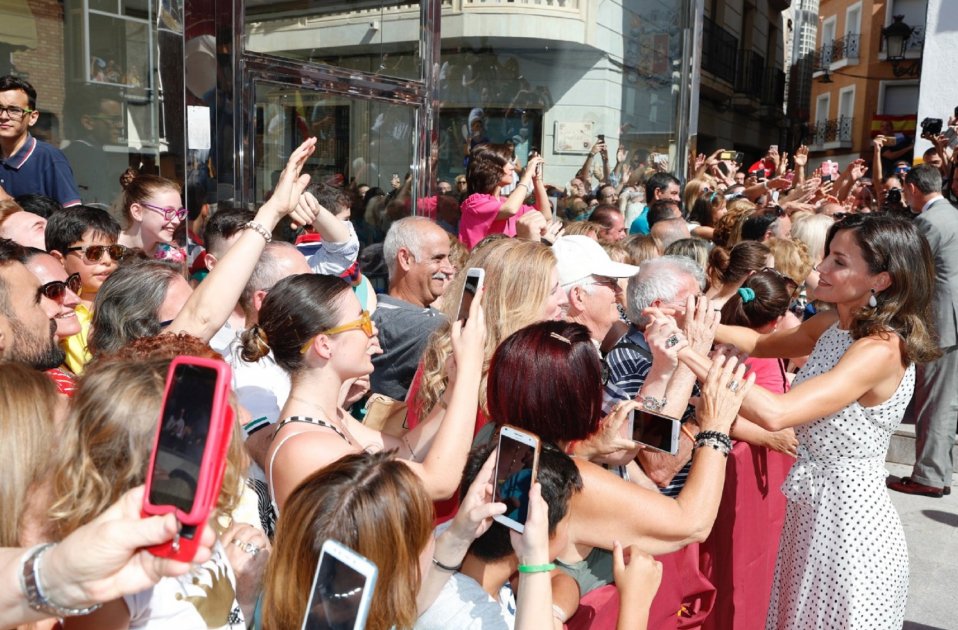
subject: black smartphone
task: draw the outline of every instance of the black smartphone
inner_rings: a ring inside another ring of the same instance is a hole
[[[150,502],[156,505],[171,505],[187,513],[192,509],[205,447],[209,432],[214,396],[218,375],[215,371],[192,365],[181,365],[174,371],[161,417],[162,427],[159,434],[151,475]]]
[[[598,134],[597,137],[598,141],[603,143],[605,142],[605,138],[604,134]]]
[[[681,431],[681,424],[679,420],[640,409],[633,411],[632,424],[632,437],[633,441],[644,444],[648,447],[675,455],[678,451],[679,436]]]
[[[467,272],[459,305],[457,319],[465,323],[468,317],[472,302],[475,297],[482,288],[484,277],[484,270],[481,268],[469,268]]]
[[[505,424],[500,430],[492,501],[506,503],[507,511],[503,514],[492,517],[497,521],[521,533],[524,531],[524,524],[528,514],[529,492],[537,474],[540,441],[536,435]]]
[[[373,562],[337,541],[328,538],[323,544],[301,630],[361,630],[365,627],[379,570]]]

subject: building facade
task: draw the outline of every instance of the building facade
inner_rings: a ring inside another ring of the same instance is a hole
[[[203,188],[209,199],[261,202],[271,188],[291,148],[308,135],[317,135],[320,143],[307,168],[316,178],[389,187],[409,174],[419,195],[430,192],[438,179],[450,180],[463,171],[465,151],[478,140],[511,141],[521,162],[534,150],[547,158],[547,181],[563,187],[580,167],[599,134],[605,137],[612,162],[621,144],[635,165],[656,157],[680,171],[694,126],[691,104],[698,99],[693,71],[697,63],[703,0],[375,0],[283,2],[253,0],[0,0],[0,74],[15,73],[35,84],[43,117],[36,134],[66,149],[72,144],[91,144],[103,159],[95,162],[110,177],[95,183],[82,165],[74,165],[85,200],[108,204],[116,190],[112,182],[128,164]]]
[[[836,161],[843,167],[852,160],[862,157],[871,162],[872,140],[885,120],[890,121],[895,131],[914,139],[918,108],[922,50],[924,46],[927,0],[820,0],[820,16],[817,47],[813,59],[814,70],[809,118],[805,138],[812,157],[819,160],[828,159]],[[883,30],[894,23],[896,16],[903,16],[902,21],[913,29],[903,60],[888,59]]]

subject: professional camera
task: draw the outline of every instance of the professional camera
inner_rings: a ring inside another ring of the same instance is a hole
[[[925,118],[921,123],[922,135],[936,136],[941,133],[943,125],[943,120],[938,118]]]

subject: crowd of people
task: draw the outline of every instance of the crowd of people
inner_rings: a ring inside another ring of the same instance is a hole
[[[887,482],[894,490],[941,497],[951,487],[954,387],[958,281],[958,213],[942,194],[956,191],[947,143],[935,138],[935,160],[881,178],[884,140],[877,139],[871,184],[860,159],[838,174],[809,168],[807,147],[780,154],[775,146],[749,170],[722,151],[692,157],[686,173],[673,173],[659,156],[636,160],[621,146],[612,166],[601,138],[568,188],[546,185],[548,167],[538,154],[518,166],[510,146],[482,143],[469,147],[463,185],[414,201],[408,180],[387,194],[355,182],[342,189],[310,180],[307,165],[317,140],[309,138],[293,151],[270,196],[257,210],[220,204],[215,212],[160,175],[122,174],[113,213],[39,185],[0,192],[0,468],[2,478],[0,626],[83,628],[294,628],[303,623],[323,543],[334,539],[375,563],[378,572],[367,628],[563,628],[592,591],[618,589],[617,628],[645,628],[664,570],[656,558],[708,540],[722,505],[739,499],[727,490],[726,469],[736,444],[789,458],[782,531],[770,584],[766,628],[901,628],[910,575],[903,528],[886,489],[885,457],[891,437],[907,410],[926,436],[913,476]],[[144,548],[177,539],[183,528],[173,515],[141,517],[140,508],[169,365],[183,355],[223,361],[230,366],[233,425],[221,488],[191,564],[158,557]],[[493,493],[498,433],[505,424],[535,435],[540,445],[524,530],[514,531],[494,518],[507,510]],[[0,141],[6,160],[24,150],[37,96],[18,79],[0,79]],[[675,454],[633,440],[636,411],[676,418],[681,427]],[[37,183],[47,168],[70,173],[55,153],[30,150]],[[466,311],[460,305],[470,269],[482,269],[484,282]],[[177,232],[189,232],[189,252],[178,246]],[[329,595],[346,601],[359,590]]]

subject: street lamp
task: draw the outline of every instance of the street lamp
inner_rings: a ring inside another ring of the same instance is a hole
[[[891,61],[893,74],[896,78],[906,76],[918,76],[920,71],[921,59],[916,59],[907,64],[902,63],[905,57],[908,42],[914,32],[915,28],[903,22],[904,15],[894,15],[892,24],[882,29],[882,35],[885,39],[887,59]]]

